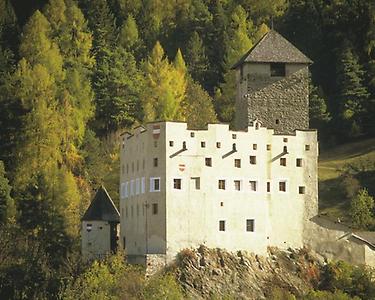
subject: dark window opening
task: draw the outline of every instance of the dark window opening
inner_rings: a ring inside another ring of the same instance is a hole
[[[225,221],[224,220],[220,220],[219,223],[219,231],[225,231]]]
[[[225,189],[225,180],[219,180],[218,183],[218,189],[226,190]]]
[[[299,194],[305,194],[305,187],[303,186],[299,186]]]
[[[172,147],[173,147],[174,143],[174,141],[169,141],[169,146]]]
[[[296,166],[298,167],[302,167],[302,158],[297,158],[296,161]]]
[[[153,163],[154,167],[157,167],[158,165],[158,158],[154,158]]]
[[[158,214],[158,204],[154,203],[152,205],[152,214],[154,215]]]
[[[254,232],[255,226],[254,227],[255,223],[254,219],[247,219],[246,222],[246,231],[250,232]]]
[[[256,163],[256,156],[250,156],[250,164],[255,165]]]
[[[270,71],[271,77],[285,77],[286,73],[285,67],[285,63],[271,63],[270,66]]]
[[[241,168],[241,159],[235,159],[234,162],[234,166],[237,168]]]
[[[206,147],[206,144],[203,140],[201,143],[201,147],[204,148]]]
[[[221,143],[219,142],[217,142],[216,145],[217,148],[221,148]]]
[[[181,189],[181,179],[175,179],[173,180],[174,182],[174,189]]]
[[[280,124],[280,120],[278,119],[277,118],[275,122],[278,126]]]
[[[205,158],[205,165],[211,167],[212,165],[212,158]]]
[[[271,189],[270,182],[267,182],[267,192],[269,193]]]

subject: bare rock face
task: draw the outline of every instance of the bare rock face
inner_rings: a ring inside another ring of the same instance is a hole
[[[194,299],[222,299],[228,297],[235,299],[266,299],[275,287],[285,289],[296,295],[302,295],[313,288],[318,281],[322,262],[316,257],[305,249],[282,251],[275,248],[269,248],[269,257],[264,257],[242,251],[235,253],[229,253],[223,250],[217,249],[209,249],[203,246],[198,249],[184,249],[178,256],[175,264],[173,268],[180,283],[189,298]]]

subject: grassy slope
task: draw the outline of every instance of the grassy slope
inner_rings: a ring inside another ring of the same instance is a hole
[[[375,197],[375,139],[369,139],[358,142],[346,144],[321,152],[319,160],[319,212],[335,219],[339,218],[345,221],[349,221],[349,214],[350,201],[347,197],[344,186],[342,182],[342,175],[346,166],[349,164],[357,167],[363,170],[354,176],[359,180],[361,186],[368,188],[370,193]]]

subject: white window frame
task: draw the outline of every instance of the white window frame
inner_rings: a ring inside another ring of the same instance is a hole
[[[138,195],[140,194],[140,178],[136,178],[135,183],[135,194]]]
[[[133,196],[134,194],[134,180],[131,180],[130,183],[130,196]]]
[[[125,198],[128,198],[129,196],[129,182],[126,182],[125,185],[124,190],[124,194]]]
[[[160,192],[161,188],[161,181],[160,177],[150,177],[150,192]],[[159,189],[157,190],[154,189],[154,182],[157,180],[159,180]]]
[[[144,194],[145,192],[145,177],[142,177],[141,180],[141,194]]]

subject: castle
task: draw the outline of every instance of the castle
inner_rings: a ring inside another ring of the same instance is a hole
[[[317,170],[318,150],[317,131],[309,129],[308,106],[308,66],[313,62],[275,31],[271,30],[234,65],[237,89],[234,131],[225,124],[209,124],[205,130],[189,130],[186,123],[164,121],[149,123],[121,136],[120,175],[120,245],[126,251],[128,262],[146,265],[163,265],[173,260],[181,249],[204,245],[211,248],[221,248],[231,251],[244,250],[263,255],[267,253],[267,247],[274,246],[284,249],[308,246],[328,258],[344,259],[350,262],[375,264],[375,242],[367,235],[360,235],[338,224],[318,224],[323,220],[318,217],[318,189]],[[94,227],[88,231],[86,221],[82,229],[82,253],[88,253],[88,236],[99,236],[101,228]],[[114,220],[103,220],[113,228]],[[110,236],[102,238],[107,240],[108,253]]]

